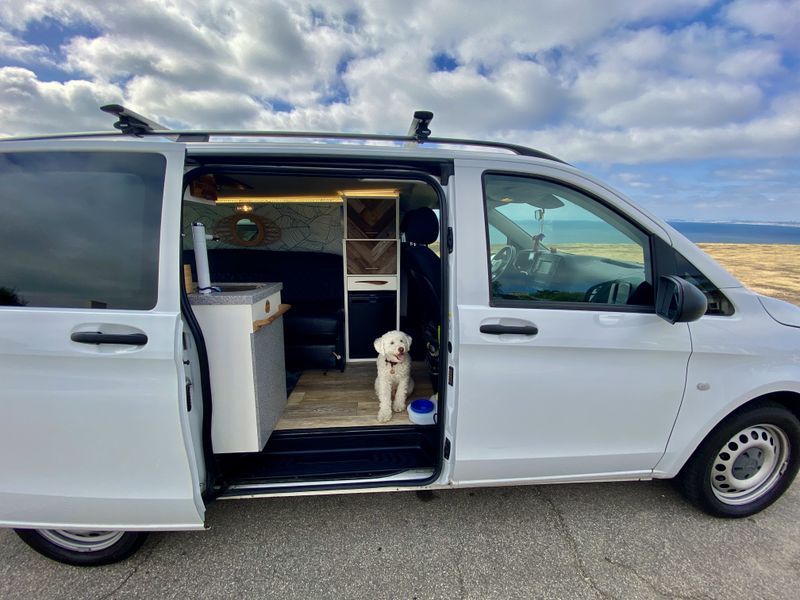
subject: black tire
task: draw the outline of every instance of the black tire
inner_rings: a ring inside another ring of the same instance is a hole
[[[728,417],[709,433],[675,479],[679,489],[688,500],[707,513],[723,518],[740,518],[755,514],[772,504],[788,489],[800,468],[800,422],[794,414],[778,403],[765,401],[754,406],[741,409]],[[747,447],[752,444],[761,444],[761,447]],[[743,489],[736,489],[740,484]]]
[[[73,548],[78,544],[71,544],[67,537],[61,545],[57,540],[67,532],[59,530],[14,529],[18,536],[29,546],[46,557],[59,562],[76,566],[97,566],[115,563],[126,559],[136,552],[143,544],[147,536],[147,532],[125,532],[111,544],[96,550],[91,550],[91,545],[87,543],[87,548],[79,550]]]

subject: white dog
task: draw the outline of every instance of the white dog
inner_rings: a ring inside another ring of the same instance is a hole
[[[414,383],[410,376],[411,360],[408,353],[411,345],[412,338],[402,331],[393,330],[386,333],[374,341],[374,347],[378,353],[377,364],[377,377],[375,381],[375,389],[379,402],[379,410],[377,418],[379,422],[387,422],[391,420],[392,412],[402,412],[406,407],[406,399],[413,389]]]

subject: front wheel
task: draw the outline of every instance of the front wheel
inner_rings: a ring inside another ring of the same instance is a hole
[[[77,566],[96,566],[109,564],[121,561],[129,557],[140,548],[147,536],[147,532],[101,531],[90,531],[43,529],[16,529],[15,531],[20,538],[33,549],[45,556],[56,561]]]
[[[780,404],[769,402],[733,414],[714,429],[698,448],[679,474],[677,482],[684,495],[701,509],[716,516],[732,518],[745,517],[759,512],[774,502],[788,489],[800,467],[800,422],[795,415]]]

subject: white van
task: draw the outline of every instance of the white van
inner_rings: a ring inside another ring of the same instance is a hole
[[[774,502],[789,487],[800,465],[800,308],[750,291],[674,229],[607,186],[550,155],[515,145],[430,137],[430,113],[418,113],[408,136],[297,133],[169,131],[119,106],[109,107],[121,131],[0,140],[0,525],[14,528],[30,546],[54,560],[87,566],[114,562],[133,554],[149,531],[205,529],[205,506],[212,500],[357,491],[413,490],[496,485],[675,478],[688,498],[706,512],[723,517],[749,516]],[[408,398],[434,400],[434,424],[416,425],[405,411],[379,422],[374,387],[377,336],[397,328],[413,338],[409,353],[415,388]]]

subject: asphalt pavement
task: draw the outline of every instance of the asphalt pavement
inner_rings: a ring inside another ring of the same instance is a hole
[[[724,521],[706,515],[687,505],[667,481],[643,483],[594,484],[439,491],[433,494],[387,493],[217,502],[208,508],[209,532],[152,534],[137,555],[120,564],[98,568],[74,568],[56,563],[37,555],[8,530],[0,530],[0,598],[117,599],[204,598],[368,598],[372,599],[487,598],[597,598],[798,599],[800,588],[800,481],[776,505],[751,518]]]

